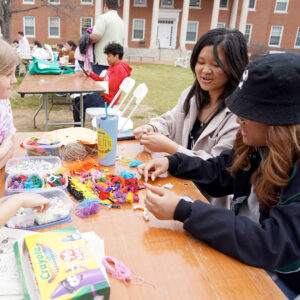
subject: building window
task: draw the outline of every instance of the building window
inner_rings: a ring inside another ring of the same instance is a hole
[[[280,46],[282,34],[283,28],[283,26],[272,26],[271,29],[270,35],[269,46]]]
[[[220,9],[228,9],[228,0],[220,0]]]
[[[288,6],[289,0],[276,0],[275,9],[274,13],[287,13]]]
[[[60,0],[48,0],[49,2],[50,3],[56,5],[56,4],[60,4]]]
[[[198,22],[196,21],[189,21],[187,27],[186,42],[189,43],[195,43],[197,41],[198,31]]]
[[[81,17],[80,20],[80,30],[81,34],[84,34],[88,28],[92,27],[93,18],[91,17]]]
[[[297,36],[296,34],[295,48],[300,48],[300,27],[298,27]]]
[[[135,41],[139,41],[144,40],[145,26],[145,19],[133,19],[133,27],[132,40]]]
[[[249,8],[248,6],[249,10],[255,10],[256,8],[256,0],[249,0]]]
[[[134,0],[134,6],[141,6],[146,7],[147,5],[147,1],[145,0]]]
[[[161,6],[164,7],[173,7],[174,3],[174,1],[172,0],[162,0],[161,2]]]
[[[48,20],[48,37],[51,38],[59,38],[60,36],[60,18],[56,17],[49,17]]]
[[[190,0],[189,6],[192,8],[201,8],[201,0]]]
[[[23,2],[21,3],[26,4],[34,4],[34,0],[23,0]]]
[[[217,24],[217,28],[225,28],[226,24],[225,22],[218,22]]]
[[[23,18],[24,34],[25,36],[30,37],[35,37],[35,17],[28,16],[24,16]]]
[[[250,42],[251,38],[252,30],[252,26],[254,25],[250,24],[246,24],[245,33],[244,35],[247,42],[248,43]]]
[[[93,4],[93,0],[80,0],[80,4],[85,5],[92,5]]]

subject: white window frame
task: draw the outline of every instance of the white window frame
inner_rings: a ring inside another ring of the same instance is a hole
[[[48,17],[48,38],[60,38],[60,18],[58,17]],[[51,35],[50,34],[50,29],[51,19],[58,19],[58,35],[55,36]]]
[[[256,11],[256,8],[257,0],[254,0],[254,7],[250,7],[250,2],[249,0],[249,5],[248,10],[251,11]]]
[[[145,3],[144,4],[136,3],[136,0],[134,0],[134,2],[133,6],[136,7],[147,7],[147,0],[145,0]]]
[[[35,4],[35,0],[29,0],[25,1],[27,0],[22,0],[22,4],[26,5],[30,5]]]
[[[24,36],[29,37],[35,37],[35,17],[33,16],[23,16],[23,28]],[[26,21],[25,23],[26,18],[33,18],[33,25],[34,31],[33,35],[28,35],[26,32],[26,23],[25,25]]]
[[[217,28],[226,28],[226,23],[224,22],[217,22]]]
[[[197,6],[191,6],[189,2],[189,8],[192,9],[201,9],[201,0],[197,0],[199,1],[199,5]]]
[[[297,31],[296,36],[294,47],[295,48],[300,48],[300,26],[299,26]],[[296,45],[297,41],[298,38],[299,40],[299,45]]]
[[[80,4],[83,5],[93,5],[93,0],[88,0],[90,2],[86,2],[87,0],[80,0]]]
[[[289,0],[276,0],[275,4],[274,13],[280,13],[278,14],[282,13],[280,14],[286,14],[288,11]],[[279,2],[284,2],[286,3],[286,7],[285,11],[275,9],[277,8],[278,1]]]
[[[51,2],[54,0],[48,0],[49,3],[53,5],[59,5],[60,4],[60,0],[57,1],[59,2]],[[56,1],[57,0],[55,0],[55,1]]]
[[[272,27],[271,25],[269,40],[268,46],[271,47],[280,47],[283,33],[284,27],[285,26],[277,25],[273,25]],[[274,28],[277,27],[281,28],[281,30],[279,40],[279,44],[277,45],[272,45],[270,44],[272,33],[273,28]]]
[[[222,10],[228,10],[228,2],[230,1],[226,0],[227,1],[226,6],[227,7],[221,7],[221,2],[220,5],[219,9]],[[219,0],[220,2],[222,1],[220,0]]]
[[[132,20],[133,24],[132,22],[132,41],[144,41],[145,39],[145,29],[146,19],[136,18]],[[143,37],[141,38],[134,38],[134,33],[135,29],[134,24],[135,26],[135,21],[139,20],[137,21],[143,21]]]
[[[83,22],[82,24],[83,19],[90,19],[91,21],[91,28],[93,25],[93,17],[80,17],[80,36],[82,35],[82,31],[83,25],[82,27]]]
[[[193,41],[188,41],[185,37],[185,43],[188,44],[195,44],[197,42],[198,38],[198,37],[199,21],[188,21],[187,28],[186,36],[188,32],[188,27],[189,23],[193,23],[196,24],[196,29],[195,40]]]
[[[249,26],[249,35],[247,36],[249,36],[248,40],[246,39],[248,45],[250,43],[252,34],[253,24],[246,24],[245,32],[244,36],[245,34],[245,39],[246,37],[247,26]]]
[[[174,0],[168,0],[166,1],[170,1],[173,2],[169,5],[163,4],[163,0],[161,0],[161,7],[164,8],[173,8],[174,6]]]

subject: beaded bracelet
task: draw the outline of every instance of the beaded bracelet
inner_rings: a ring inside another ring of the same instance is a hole
[[[146,124],[150,126],[151,126],[154,132],[158,132],[157,128],[155,128],[157,127],[151,124]]]

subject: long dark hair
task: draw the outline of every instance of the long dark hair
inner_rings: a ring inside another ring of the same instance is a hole
[[[68,40],[66,43],[70,45],[72,47],[72,51],[73,49],[75,51],[77,46],[75,42],[71,40]]]
[[[247,45],[246,41],[242,33],[238,30],[226,28],[217,28],[209,31],[200,38],[193,49],[190,61],[190,66],[195,78],[195,80],[185,100],[184,107],[185,115],[189,113],[191,99],[194,95],[198,111],[199,111],[210,103],[209,93],[201,88],[196,76],[195,69],[198,59],[199,54],[205,46],[213,46],[214,57],[220,68],[230,77],[223,92],[218,99],[218,107],[211,119],[222,110],[224,109],[225,105],[224,101],[234,90],[237,86],[244,70],[244,69],[248,62]],[[221,47],[224,52],[227,65],[229,69],[229,74],[228,74],[218,55],[218,47]]]
[[[35,44],[38,48],[42,48],[42,47],[41,43],[37,40],[34,40],[33,44],[34,42],[34,46]]]

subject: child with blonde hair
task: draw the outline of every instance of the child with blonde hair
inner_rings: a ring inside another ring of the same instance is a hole
[[[3,40],[0,40],[0,170],[4,167],[9,159],[13,156],[14,146],[14,135],[16,131],[15,126],[14,128],[12,113],[9,98],[11,94],[13,86],[17,81],[15,75],[15,70],[19,60],[15,51],[8,43]],[[8,219],[13,216],[16,211],[21,207],[31,207],[35,208],[40,207],[44,209],[48,206],[49,200],[39,195],[35,194],[23,193],[25,194],[16,194],[0,205],[0,227],[4,225]]]

